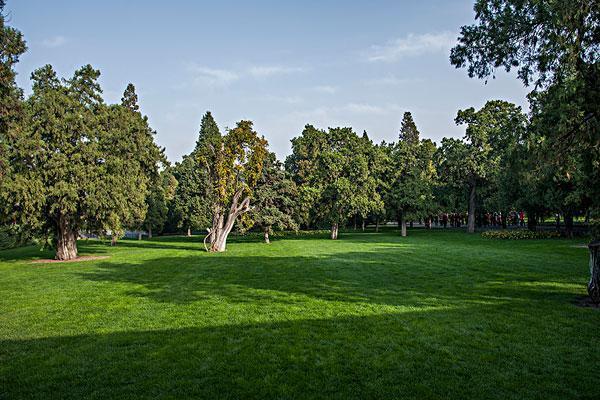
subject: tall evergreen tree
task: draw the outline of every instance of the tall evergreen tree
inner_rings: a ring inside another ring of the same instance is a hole
[[[417,146],[420,140],[420,134],[415,123],[411,113],[409,112],[405,112],[401,123],[401,127],[399,135],[399,140],[404,143],[408,144],[410,146]]]
[[[69,260],[77,257],[77,238],[80,231],[85,230],[97,232],[105,231],[122,232],[124,226],[144,215],[146,190],[151,175],[156,173],[162,157],[160,149],[153,143],[153,134],[142,117],[133,118],[130,111],[119,105],[107,106],[102,100],[100,87],[97,81],[100,73],[88,65],[76,71],[71,79],[60,81],[50,65],[37,69],[32,75],[33,92],[26,102],[26,120],[21,130],[10,136],[7,143],[13,171],[5,183],[8,194],[4,199],[11,205],[11,218],[53,234],[57,248],[56,259]]]
[[[411,114],[406,112],[403,119],[398,143],[392,147],[390,155],[391,165],[390,183],[385,197],[386,205],[392,208],[392,213],[395,213],[402,236],[407,236],[406,222],[407,218],[417,218],[424,217],[431,212],[431,206],[433,202],[433,188],[435,173],[433,162],[433,154],[436,148],[431,141],[427,140],[420,142],[419,133]]]
[[[0,191],[2,191],[2,183],[3,177],[9,173],[10,165],[8,156],[7,137],[10,131],[19,129],[20,121],[23,115],[22,108],[22,90],[18,88],[15,82],[16,73],[14,69],[19,60],[20,56],[26,51],[26,44],[20,31],[10,26],[6,25],[6,17],[4,13],[5,1],[0,0],[0,114]],[[2,206],[0,206],[0,218],[2,215]]]
[[[221,136],[219,129],[211,113],[206,112],[201,121],[199,135],[194,150],[188,155],[184,156],[183,160],[175,166],[174,175],[179,183],[174,196],[174,210],[179,220],[179,226],[187,230],[189,236],[192,229],[203,229],[212,225],[211,197],[214,193],[214,189],[209,188],[208,166],[207,161],[211,152],[219,143]]]
[[[127,86],[121,99],[121,104],[125,107],[134,112],[139,111],[138,97],[135,91],[135,86],[130,82]]]

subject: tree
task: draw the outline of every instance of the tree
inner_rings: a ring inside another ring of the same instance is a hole
[[[360,137],[350,128],[331,128],[326,132],[307,124],[301,136],[292,140],[293,153],[286,162],[287,169],[294,172],[295,179],[303,193],[310,193],[314,218],[331,226],[331,239],[337,239],[340,224],[358,214],[365,216],[370,212],[383,208],[383,203],[377,190],[377,181],[369,169],[373,162],[372,144],[368,138]]]
[[[0,44],[1,48],[0,57],[0,191],[2,191],[2,181],[6,175],[10,174],[10,166],[8,155],[8,135],[17,133],[13,131],[20,129],[20,123],[23,116],[22,103],[22,90],[18,88],[15,82],[16,73],[14,67],[18,62],[20,57],[26,50],[26,44],[21,33],[17,30],[11,27],[6,25],[6,18],[4,13],[5,1],[0,0]],[[5,213],[0,205],[0,218]]]
[[[168,167],[161,172],[158,180],[152,184],[148,192],[146,199],[147,210],[145,219],[143,225],[148,233],[148,238],[152,238],[153,231],[160,232],[163,228],[168,216],[169,203],[174,197],[178,183]]]
[[[443,139],[440,154],[440,169],[444,180],[449,183],[468,188],[468,218],[467,229],[469,233],[473,233],[475,229],[476,199],[478,191],[497,179],[502,166],[506,166],[507,152],[515,141],[522,137],[526,127],[526,119],[519,107],[507,102],[496,100],[487,102],[482,109],[477,111],[473,108],[457,111],[456,124],[467,124],[465,141],[453,139]]]
[[[390,184],[386,193],[385,202],[398,221],[402,236],[407,236],[406,221],[407,216],[414,218],[424,217],[428,216],[433,200],[433,187],[435,172],[433,161],[433,157],[435,150],[435,145],[429,140],[420,141],[419,132],[410,113],[406,111],[402,123],[398,143],[392,146],[390,155],[391,165]]]
[[[130,112],[119,105],[108,106],[102,101],[100,85],[96,82],[101,73],[88,65],[77,70],[71,79],[60,81],[50,65],[37,69],[32,75],[33,92],[25,104],[26,117],[22,127],[9,136],[8,151],[13,170],[9,178],[4,180],[5,192],[4,201],[11,205],[10,218],[54,235],[56,247],[56,259],[69,260],[77,257],[77,238],[80,230],[100,232],[108,230],[119,232],[127,224],[145,212],[146,188],[152,171],[157,171],[161,158],[161,150],[153,143],[153,134],[141,116],[134,122]]]
[[[263,171],[255,189],[253,198],[251,202],[252,208],[250,216],[254,225],[261,228],[266,243],[270,243],[269,234],[271,234],[273,228],[281,230],[289,229],[294,230],[298,230],[298,225],[294,219],[295,199],[297,195],[296,185],[292,180],[287,177],[282,165],[276,158],[275,153],[269,153],[263,166]]]
[[[198,158],[206,172],[207,180],[207,197],[205,201],[210,206],[212,217],[212,226],[204,241],[210,240],[210,251],[215,252],[225,251],[228,236],[239,217],[250,211],[250,201],[262,172],[264,163],[267,156],[267,141],[253,130],[252,121],[240,121],[235,128],[230,130],[223,136],[214,134],[203,137],[199,145]]]
[[[525,85],[535,84],[530,96],[533,126],[536,132],[548,144],[541,160],[567,172],[571,163],[570,156],[576,151],[581,157],[581,167],[586,176],[589,196],[596,208],[600,206],[599,174],[600,156],[600,64],[598,60],[598,43],[600,35],[600,9],[596,0],[558,1],[514,0],[476,0],[475,6],[477,24],[462,27],[458,45],[451,51],[450,62],[458,68],[467,66],[469,77],[486,78],[493,75],[496,69],[502,67],[508,71],[516,67],[518,76]]]
[[[217,125],[210,112],[206,112],[201,121],[198,139],[193,151],[188,155],[184,156],[182,161],[175,166],[174,175],[179,184],[176,190],[174,198],[174,211],[179,220],[179,227],[187,228],[187,235],[191,237],[191,230],[204,228],[212,225],[212,207],[214,192],[210,186],[208,173],[209,169],[205,162],[213,147],[218,145],[221,140],[221,134]]]
[[[420,134],[410,112],[405,112],[401,123],[401,127],[399,135],[399,140],[411,146],[418,146],[420,138]]]

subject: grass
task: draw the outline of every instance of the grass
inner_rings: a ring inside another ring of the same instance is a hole
[[[50,256],[32,247],[0,252],[0,399],[70,399],[185,398],[384,398],[431,399],[438,398],[535,399],[600,398],[598,370],[600,363],[600,310],[573,306],[572,300],[585,294],[587,275],[587,250],[568,240],[491,241],[459,232],[411,230],[405,239],[393,232],[344,234],[338,242],[321,237],[279,239],[270,245],[245,241],[230,243],[226,254],[204,254],[199,238],[172,237],[147,241],[122,241],[115,249],[97,241],[79,242],[81,254],[110,255],[109,259],[65,264],[31,264],[32,259]]]

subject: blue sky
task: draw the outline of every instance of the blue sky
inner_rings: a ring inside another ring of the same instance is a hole
[[[193,148],[203,112],[211,110],[221,128],[232,127],[240,118],[253,120],[257,131],[268,139],[271,149],[282,158],[291,152],[289,139],[300,134],[304,125],[310,123],[322,128],[330,126],[352,126],[358,133],[366,129],[373,140],[395,141],[403,111],[411,111],[423,136],[438,142],[444,136],[462,137],[465,127],[456,127],[453,121],[458,109],[482,106],[487,99],[503,99],[525,106],[527,89],[512,75],[499,71],[496,79],[487,82],[468,78],[465,70],[456,70],[448,61],[449,50],[456,38],[460,27],[473,21],[472,0],[370,1],[200,1],[106,0],[102,2],[81,0],[8,0],[11,24],[24,32],[29,48],[18,66],[18,83],[29,93],[29,74],[38,67],[50,62],[61,76],[68,76],[79,66],[89,63],[102,71],[101,81],[106,102],[118,102],[128,81],[136,85],[142,110],[158,132],[157,142],[166,148],[170,161],[176,161]]]

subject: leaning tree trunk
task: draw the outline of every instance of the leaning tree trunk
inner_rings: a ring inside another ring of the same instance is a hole
[[[71,226],[69,222],[66,218],[61,216],[58,223],[57,240],[57,245],[55,257],[56,259],[61,261],[70,260],[77,258],[77,229]]]
[[[596,304],[600,303],[600,241],[594,241],[588,245],[590,254],[590,280],[588,284],[588,292],[592,302],[596,303]]]
[[[222,252],[226,250],[226,246],[227,238],[233,227],[238,217],[242,214],[250,211],[250,197],[245,197],[241,202],[239,201],[243,193],[240,189],[233,196],[231,205],[227,216],[221,207],[218,207],[215,211],[213,219],[213,225],[209,233],[211,240],[210,252]]]
[[[476,186],[473,181],[470,186],[469,200],[468,219],[467,230],[470,234],[475,232],[475,212],[476,202],[475,204],[476,196]]]
[[[333,240],[337,240],[338,238],[338,232],[339,228],[338,223],[333,223],[331,227],[331,239]]]
[[[399,212],[399,220],[401,231],[401,235],[402,237],[406,237],[407,235],[407,228],[405,216],[404,212],[401,209]]]
[[[270,244],[269,233],[270,229],[269,227],[265,227],[263,231],[264,235],[264,240],[266,244]]]

